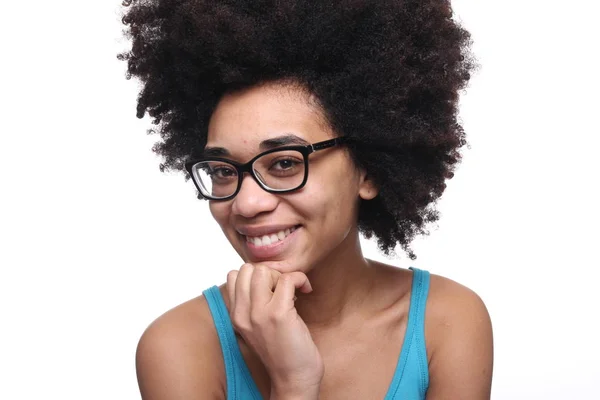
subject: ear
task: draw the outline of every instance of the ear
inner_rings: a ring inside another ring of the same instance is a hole
[[[376,197],[379,191],[377,187],[374,182],[366,172],[366,171],[361,170],[360,174],[359,195],[361,199],[366,200],[370,200]]]

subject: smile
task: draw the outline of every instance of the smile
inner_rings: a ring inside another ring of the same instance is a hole
[[[284,230],[261,236],[246,236],[246,241],[252,244],[257,247],[261,247],[271,245],[283,240],[293,232],[296,230],[296,227],[292,227]]]

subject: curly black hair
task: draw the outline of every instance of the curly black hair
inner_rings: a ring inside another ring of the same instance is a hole
[[[476,65],[470,51],[471,41],[469,34],[455,19],[448,0],[125,0],[123,21],[126,35],[131,39],[131,49],[118,56],[128,64],[128,77],[137,77],[142,83],[136,114],[140,119],[148,112],[162,139],[152,149],[163,158],[160,169],[185,171],[184,162],[200,154],[206,143],[208,122],[220,98],[226,93],[269,82],[293,82],[304,88],[319,101],[324,116],[336,133],[350,138],[349,150],[355,163],[366,170],[380,189],[376,199],[361,202],[357,227],[368,238],[375,236],[382,251],[389,255],[398,243],[412,260],[416,257],[409,244],[417,234],[428,234],[426,225],[439,219],[435,206],[461,157],[460,150],[466,143],[464,131],[458,119],[458,99]]]

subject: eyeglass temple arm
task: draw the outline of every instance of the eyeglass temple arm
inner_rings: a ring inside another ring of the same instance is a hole
[[[321,142],[310,145],[310,149],[311,148],[313,152],[316,151],[330,147],[343,142],[344,137],[339,137],[337,138],[336,138]]]

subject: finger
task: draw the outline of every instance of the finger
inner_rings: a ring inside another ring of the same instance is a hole
[[[231,270],[227,275],[227,285],[226,285],[229,298],[230,309],[234,309],[233,308],[235,304],[235,287],[237,278],[239,271],[235,270]]]
[[[270,268],[265,265],[256,265],[251,280],[250,295],[250,299],[252,307],[261,307],[267,304],[271,299],[273,297],[274,289],[281,273]]]
[[[245,263],[240,269],[238,274],[236,282],[235,287],[236,309],[243,309],[247,310],[249,306],[250,300],[250,284],[252,275],[254,270],[254,266],[249,263]]]
[[[281,275],[281,273],[285,273],[287,271],[297,271],[299,270],[297,265],[291,264],[293,263],[288,260],[283,260],[285,261],[265,261],[261,262],[260,261],[260,265],[264,265],[275,271],[279,272]],[[255,264],[255,266],[259,265],[259,264]]]
[[[292,272],[283,274],[279,278],[272,301],[279,303],[293,302],[295,297],[295,290],[297,289],[304,293],[309,293],[313,291],[307,276],[301,272]]]

